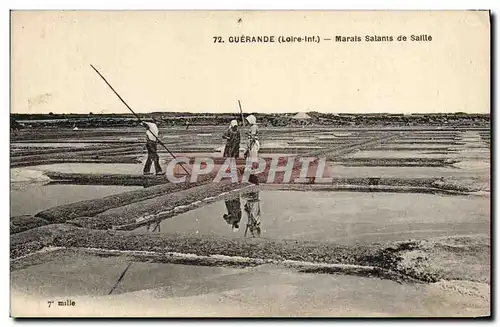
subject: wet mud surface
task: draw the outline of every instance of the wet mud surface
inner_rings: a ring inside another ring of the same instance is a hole
[[[69,314],[98,317],[115,316],[119,312],[131,317],[226,317],[243,316],[266,317],[272,316],[297,317],[469,317],[487,316],[489,312],[488,284],[453,280],[428,284],[416,283],[399,283],[391,280],[369,277],[349,276],[341,274],[315,274],[297,272],[278,264],[265,264],[254,267],[239,268],[204,266],[134,261],[132,257],[122,256],[103,257],[73,250],[51,251],[50,256],[38,257],[41,262],[23,269],[12,271],[12,313],[22,312],[26,315],[36,315],[35,311],[26,310],[46,302],[47,298],[65,298],[69,292],[78,305],[70,308],[60,307],[56,314],[62,316]],[[117,274],[130,265],[126,275],[111,295],[106,295],[116,282]],[[40,278],[34,279],[30,278],[31,274],[37,274]]]
[[[48,209],[37,213],[36,216],[47,220],[51,222],[62,222],[82,216],[91,216],[96,215],[105,211],[111,209],[153,198],[164,194],[191,188],[211,181],[212,176],[206,175],[206,179],[202,178],[196,183],[172,183],[154,186],[152,187],[105,197],[97,200],[93,200],[81,201]]]

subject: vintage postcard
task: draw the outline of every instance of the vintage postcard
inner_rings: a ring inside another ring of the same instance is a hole
[[[490,145],[490,11],[11,11],[10,204],[10,276],[12,317],[485,317],[491,316]]]

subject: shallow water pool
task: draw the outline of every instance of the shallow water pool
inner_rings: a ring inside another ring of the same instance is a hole
[[[290,239],[323,241],[327,240],[347,244],[381,242],[460,234],[483,233],[489,231],[489,198],[474,198],[463,196],[443,196],[426,194],[337,192],[261,191],[259,196],[261,237],[275,239]],[[165,233],[184,233],[188,234],[217,235],[240,238],[244,237],[248,216],[243,209],[249,199],[241,196],[239,204],[234,202],[230,205],[242,208],[242,216],[236,232],[223,216],[228,213],[228,208],[223,200],[179,215],[161,222],[155,232]],[[139,231],[153,231],[157,224],[138,228]],[[251,233],[247,230],[247,237],[251,237]]]
[[[26,215],[33,215],[43,210],[60,205],[86,200],[100,198],[105,196],[117,194],[133,190],[141,189],[143,187],[137,186],[106,186],[84,185],[46,185],[38,183],[18,183],[11,185],[10,198],[10,212],[11,216]]]

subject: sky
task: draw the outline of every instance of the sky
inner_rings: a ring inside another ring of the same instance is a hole
[[[418,12],[320,11],[268,12],[196,11],[12,11],[11,16],[11,113],[124,113],[128,110],[91,68],[92,63],[137,113],[157,111],[195,112],[238,112],[238,99],[246,112],[298,112],[365,113],[369,112],[408,113],[459,112],[484,113],[490,112],[490,30],[488,13],[476,11]],[[323,40],[337,36],[359,36],[364,40],[366,35],[392,36],[413,35],[432,35],[431,42],[362,42],[344,43]],[[319,36],[320,43],[230,43],[228,37],[243,36]],[[214,43],[214,36],[220,36],[226,43]]]

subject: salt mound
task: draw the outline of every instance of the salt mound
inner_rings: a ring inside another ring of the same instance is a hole
[[[50,181],[50,178],[46,176],[44,172],[42,171],[23,168],[12,168],[10,171],[10,177],[11,183],[42,183]]]

